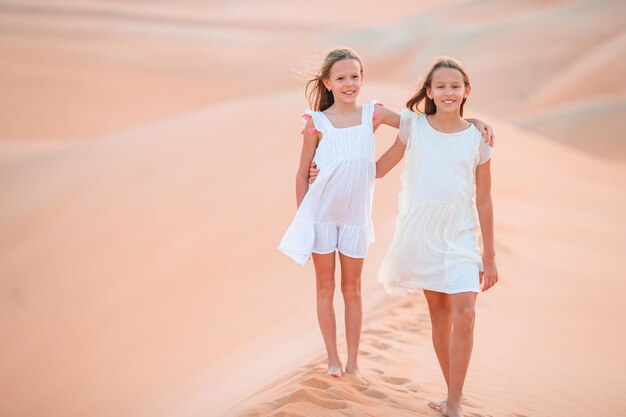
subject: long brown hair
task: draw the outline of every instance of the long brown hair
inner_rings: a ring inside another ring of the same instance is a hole
[[[459,70],[463,76],[464,86],[468,87],[470,84],[468,73],[461,63],[454,59],[449,57],[442,57],[435,60],[427,73],[426,77],[422,80],[416,93],[407,101],[406,106],[407,108],[419,113],[424,113],[428,115],[436,113],[437,108],[433,100],[428,97],[426,90],[431,88],[433,72],[440,68],[449,68]],[[460,116],[463,116],[463,108],[467,99],[465,97],[462,101],[460,108]],[[424,110],[418,109],[422,101],[424,102]]]
[[[338,61],[345,59],[354,59],[359,62],[361,75],[362,77],[364,70],[363,65],[358,55],[352,50],[347,48],[333,50],[327,53],[323,61],[322,65],[317,71],[315,76],[306,83],[305,94],[313,111],[323,111],[329,108],[334,102],[334,97],[331,91],[327,91],[323,81],[329,79],[332,66]]]

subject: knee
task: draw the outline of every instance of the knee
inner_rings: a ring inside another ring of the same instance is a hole
[[[453,325],[455,330],[464,331],[472,331],[474,326],[475,318],[475,309],[472,307],[467,307],[453,312]]]
[[[342,282],[341,289],[343,297],[351,299],[356,298],[360,298],[361,294],[360,281],[359,279],[351,279],[346,282]]]
[[[335,286],[334,277],[330,276],[323,279],[317,279],[317,290],[318,296],[323,297],[332,297],[335,290]]]

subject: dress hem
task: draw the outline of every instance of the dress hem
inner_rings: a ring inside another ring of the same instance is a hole
[[[311,253],[322,254],[322,255],[337,252],[349,257],[359,259],[363,259],[367,257],[367,253],[363,256],[354,256],[345,252],[345,251],[338,249],[333,249],[327,252],[323,252],[311,251]]]
[[[283,253],[290,258],[299,265],[304,266],[307,264],[310,257],[310,254],[307,255],[306,253],[300,253],[284,249],[279,247],[278,249]]]
[[[323,255],[332,253],[337,252],[342,254],[345,256],[356,259],[365,259],[367,256],[367,254],[360,256],[355,256],[344,251],[337,249],[333,249],[329,251],[325,252],[321,252],[313,251],[306,253],[301,253],[292,251],[279,247],[278,249],[284,254],[290,258],[299,265],[304,266],[307,264],[313,253]]]
[[[405,297],[409,294],[407,293],[422,291],[426,290],[440,293],[449,294],[449,295],[467,292],[479,293],[479,289],[473,288],[448,289],[448,290],[437,288],[424,286],[420,286],[410,287],[389,285],[389,284],[382,282],[378,282],[384,286],[386,292],[390,295]]]

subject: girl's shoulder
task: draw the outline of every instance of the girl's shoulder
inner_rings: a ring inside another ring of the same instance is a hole
[[[322,134],[326,134],[327,130],[329,129],[330,123],[325,115],[322,111],[317,111],[309,109],[305,109],[301,116],[303,120],[303,128],[302,126],[301,134],[307,133],[312,134],[316,134],[318,131]]]
[[[307,134],[305,133],[314,134],[317,130],[315,121],[318,117],[318,112],[314,111],[310,109],[305,109],[301,116],[303,123],[302,129],[300,134]]]
[[[402,110],[400,116],[400,120],[401,120],[400,124],[403,125],[409,126],[419,122],[425,118],[425,114],[417,112],[411,109],[407,108]]]
[[[417,134],[417,127],[416,123],[422,115],[408,108],[405,108],[401,111],[400,116],[399,132],[398,134],[400,139],[405,145],[409,145],[412,141],[411,137]]]
[[[424,117],[425,115],[421,113],[416,112],[413,110],[408,108],[404,108],[401,112],[401,117],[404,119],[414,119],[416,120],[421,117]]]

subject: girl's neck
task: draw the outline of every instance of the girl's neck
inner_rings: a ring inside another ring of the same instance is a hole
[[[340,114],[349,114],[355,111],[358,107],[359,106],[355,103],[357,102],[345,103],[335,101],[329,110],[333,113]]]
[[[464,129],[468,127],[468,122],[463,119],[458,113],[446,112],[437,112],[426,117],[432,126],[438,130],[447,133],[453,133]]]

